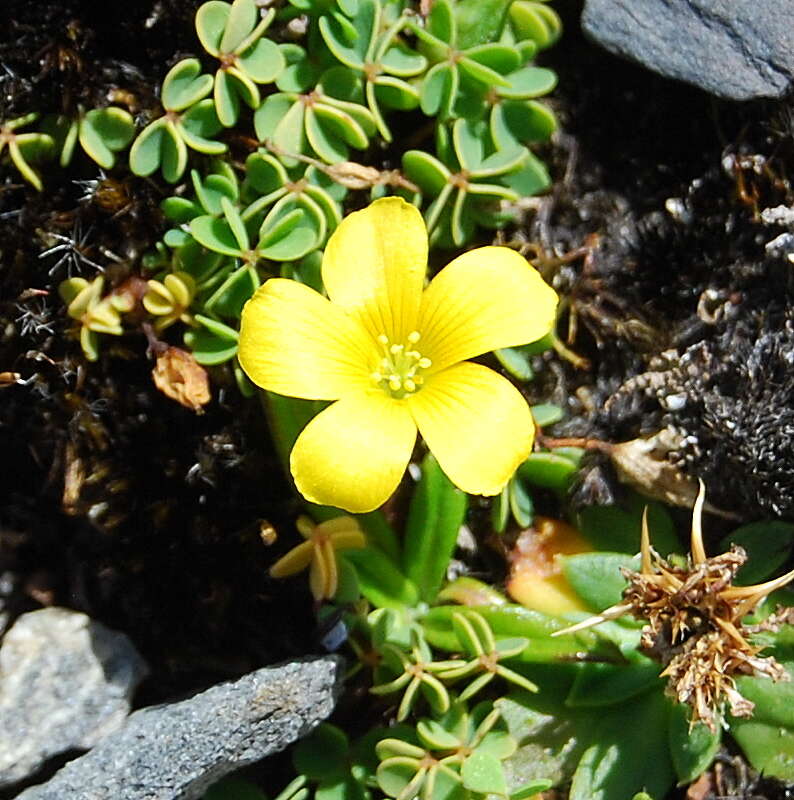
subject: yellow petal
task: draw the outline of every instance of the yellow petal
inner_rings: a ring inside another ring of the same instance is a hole
[[[456,363],[496,349],[533,342],[547,334],[554,323],[558,298],[555,292],[520,254],[508,248],[487,246],[464,253],[440,271],[427,288],[423,298],[418,329],[421,333],[421,353],[432,360],[432,372]]]
[[[377,357],[371,339],[358,323],[315,291],[295,281],[276,278],[267,281],[246,304],[242,313],[238,355],[241,366],[255,384],[280,394],[314,400],[333,400],[370,384],[371,365]]]
[[[368,207],[347,216],[332,235],[325,250],[322,265],[322,276],[325,288],[333,302],[358,316],[374,338],[384,333],[394,344],[404,343],[406,336],[416,328],[427,262],[427,233],[421,213],[412,205],[397,197],[379,199]]]
[[[314,550],[314,544],[309,541],[305,541],[291,550],[270,567],[269,574],[275,578],[282,578],[295,574],[308,566],[312,558]]]
[[[408,463],[416,438],[416,427],[403,401],[393,400],[379,390],[344,397],[316,416],[300,434],[291,453],[290,466],[297,488],[306,499],[317,504],[334,506],[355,513],[364,513],[376,509],[393,493]]]
[[[409,407],[421,434],[447,476],[460,488],[471,494],[495,495],[500,492],[518,466],[530,453],[534,436],[534,425],[528,405],[519,392],[507,380],[488,368],[474,363],[464,362],[432,375],[423,388],[408,398]]]

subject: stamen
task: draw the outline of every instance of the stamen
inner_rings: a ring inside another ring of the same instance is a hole
[[[378,345],[382,348],[380,361],[370,375],[373,382],[393,397],[400,399],[417,391],[423,385],[423,377],[418,373],[431,366],[432,362],[414,347],[421,337],[419,331],[411,331],[404,342],[392,342],[386,334],[379,334],[376,338]]]

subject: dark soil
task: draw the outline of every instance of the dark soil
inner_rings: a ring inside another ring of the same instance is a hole
[[[0,192],[0,371],[19,372],[24,383],[0,388],[0,589],[10,616],[53,603],[75,608],[130,636],[153,670],[135,700],[139,706],[174,698],[264,665],[319,650],[310,596],[303,581],[271,582],[266,568],[294,542],[291,523],[299,510],[275,456],[258,403],[241,398],[228,372],[214,373],[214,400],[201,417],[181,407],[153,388],[143,334],[103,341],[101,360],[88,365],[72,337],[56,285],[69,274],[93,277],[102,263],[112,284],[140,272],[140,258],[162,234],[161,187],[119,172],[103,177],[91,163],[77,159],[69,169],[50,168],[41,195],[5,168]],[[765,255],[764,244],[782,231],[759,222],[760,209],[794,201],[787,173],[793,163],[791,109],[787,103],[728,104],[619,60],[588,44],[577,30],[575,3],[560,3],[567,25],[566,38],[543,58],[561,77],[555,101],[563,132],[545,154],[555,174],[555,189],[521,233],[541,251],[546,269],[583,247],[587,251],[557,267],[556,283],[575,311],[578,331],[570,346],[592,365],[584,371],[555,356],[544,358],[534,391],[567,407],[571,417],[557,432],[621,441],[673,424],[689,441],[676,456],[685,471],[706,478],[710,499],[749,518],[794,514],[794,394],[790,264]],[[5,0],[0,19],[0,121],[38,110],[67,112],[104,103],[118,89],[141,122],[157,107],[154,89],[176,59],[198,52],[192,23],[196,0],[155,0],[98,4],[81,0]],[[579,500],[619,492],[603,462],[595,459],[584,476]],[[619,390],[628,378],[651,370],[661,374],[661,391]],[[677,413],[665,409],[660,396],[684,393],[688,402]],[[272,548],[264,546],[259,531],[269,522],[280,534]],[[42,252],[70,241],[77,243],[42,257]],[[704,319],[703,303],[720,318]]]

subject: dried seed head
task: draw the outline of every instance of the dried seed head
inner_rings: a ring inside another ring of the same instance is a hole
[[[573,632],[628,613],[647,622],[641,633],[640,649],[665,666],[661,675],[668,678],[668,693],[678,701],[692,707],[692,723],[703,722],[713,731],[726,703],[734,716],[751,716],[754,705],[737,691],[735,675],[765,676],[777,681],[791,679],[784,668],[772,658],[758,656],[762,648],[751,643],[747,637],[759,630],[759,626],[745,627],[741,621],[769,594],[794,579],[794,571],[766,583],[752,586],[733,587],[733,580],[747,557],[743,549],[734,545],[727,553],[708,558],[703,547],[701,521],[705,490],[702,481],[693,513],[691,553],[685,568],[667,562],[651,548],[646,517],[643,521],[640,571],[622,570],[628,582],[622,603],[554,635]],[[794,612],[784,612],[767,621],[763,630],[774,630],[789,619]]]

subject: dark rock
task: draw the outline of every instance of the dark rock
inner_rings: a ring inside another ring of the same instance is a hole
[[[68,798],[103,800],[187,800],[200,797],[207,788],[226,774],[281,750],[308,732],[331,713],[341,686],[342,660],[335,655],[258,670],[236,681],[218,685],[185,701],[142,709],[133,713],[123,728],[105,739],[87,754],[67,764],[48,783],[28,789],[18,796],[18,800],[61,800]]]
[[[723,98],[741,100],[762,97],[778,97],[786,92],[794,75],[794,28],[791,24],[788,4],[780,0],[587,0],[581,23],[587,34],[609,51],[632,59],[666,76],[685,81]]]
[[[147,667],[125,634],[112,631],[83,614],[61,608],[52,607],[21,615],[5,636],[0,653],[0,786],[13,784],[33,774],[48,758],[73,749],[89,749],[105,736],[121,727],[129,712],[131,696],[147,672]]]

